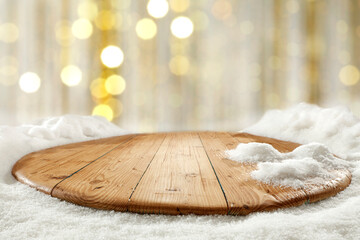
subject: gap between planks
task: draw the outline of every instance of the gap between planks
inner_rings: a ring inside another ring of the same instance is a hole
[[[126,140],[122,142],[118,145],[107,152],[98,157],[92,161],[88,163],[76,171],[72,173],[65,178],[61,180],[53,186],[50,192],[50,196],[54,197],[53,194],[54,189],[61,183],[67,179],[71,177],[75,174],[82,170],[96,161],[100,159],[108,154],[114,150],[137,136],[140,136],[137,134],[127,138]]]

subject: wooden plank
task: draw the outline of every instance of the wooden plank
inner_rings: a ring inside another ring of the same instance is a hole
[[[345,169],[340,169],[342,170],[334,170],[333,172],[337,177],[334,179],[326,181],[324,184],[320,185],[307,185],[304,189],[308,196],[308,201],[311,203],[319,201],[330,197],[335,195],[339,192],[345,189],[351,182],[351,175],[350,171]]]
[[[154,159],[135,190],[130,200],[128,208],[131,212],[152,213],[181,214],[187,214],[191,213],[198,214],[227,214],[227,205],[222,191],[197,133],[169,133],[165,139]]]
[[[70,177],[58,184],[53,190],[52,195],[58,198],[81,205],[95,208],[122,211],[127,211],[126,206],[135,187],[154,156],[166,136],[163,134],[148,134],[134,137],[105,156],[94,162]]]
[[[133,136],[128,135],[95,140],[70,144],[55,147],[31,153],[20,159],[14,166],[12,170],[13,176],[19,181],[37,189],[45,193],[50,194],[53,187],[60,181],[101,156],[105,154]]]
[[[251,212],[257,211],[272,210],[277,208],[295,206],[301,205],[307,201],[307,196],[305,192],[301,190],[296,190],[291,188],[277,187],[261,183],[251,178],[250,173],[256,168],[256,164],[247,164],[239,163],[226,159],[224,151],[227,149],[233,149],[237,146],[239,142],[259,141],[268,143],[270,139],[255,138],[254,136],[239,134],[235,137],[228,133],[221,133],[206,132],[199,134],[205,149],[209,157],[217,175],[228,202],[229,208],[229,214],[238,215],[245,215]],[[273,144],[279,151],[283,151],[281,142],[280,144]]]

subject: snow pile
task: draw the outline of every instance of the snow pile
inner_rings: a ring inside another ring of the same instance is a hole
[[[0,151],[1,155],[0,162],[0,183],[5,182],[10,183],[15,181],[11,175],[11,169],[14,163],[23,156],[31,152],[59,145],[75,142],[126,134],[126,131],[109,122],[105,118],[94,116],[87,116],[65,115],[66,116],[47,118],[39,121],[33,124],[29,124],[16,127],[4,126],[0,126]]]
[[[331,170],[337,169],[341,169],[348,166],[347,162],[340,159],[332,155],[328,148],[322,144],[316,143],[311,143],[300,146],[293,151],[288,153],[281,153],[274,148],[269,144],[252,142],[254,143],[240,143],[235,149],[227,151],[226,153],[229,159],[239,162],[248,163],[257,163],[257,170],[252,171],[251,176],[256,180],[276,185],[290,186],[296,188],[305,187],[311,184],[323,184],[327,180],[333,179],[337,177]]]
[[[359,118],[353,115],[350,110],[344,107],[325,108],[321,108],[317,106],[305,103],[302,103],[286,110],[270,110],[255,124],[241,131],[257,135],[264,136],[301,143],[317,142],[322,143],[329,147],[330,151],[342,158],[349,160],[360,160],[360,122]]]

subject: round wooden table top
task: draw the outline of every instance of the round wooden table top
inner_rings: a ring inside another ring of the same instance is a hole
[[[274,186],[259,182],[251,178],[250,173],[256,168],[256,164],[242,164],[225,158],[225,150],[233,149],[240,143],[257,142],[268,143],[281,152],[289,152],[296,148],[299,144],[243,133],[213,132],[180,132],[176,133],[132,134],[59,146],[28,154],[18,161],[13,167],[12,174],[18,180],[54,197],[80,205],[101,209],[142,213],[183,214],[217,214],[244,215],[257,211],[266,211],[281,208],[296,206],[321,200],[332,196],[346,188],[351,183],[351,173],[346,170],[336,170],[337,178],[329,181],[325,184],[320,186],[311,186],[305,189],[295,189],[288,187]]]

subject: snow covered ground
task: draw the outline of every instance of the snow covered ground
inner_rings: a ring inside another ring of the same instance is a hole
[[[301,104],[284,111],[277,110],[269,111],[259,122],[242,131],[302,143],[318,142],[325,145],[334,153],[346,160],[353,176],[351,185],[335,197],[313,204],[271,212],[255,213],[244,217],[238,216],[180,216],[146,215],[97,210],[78,206],[50,197],[15,181],[10,174],[12,165],[22,156],[30,152],[67,143],[124,134],[125,131],[100,118],[79,116],[66,116],[46,119],[31,125],[23,125],[18,127],[0,126],[0,239],[167,239],[171,238],[182,239],[340,239],[359,239],[360,231],[360,120],[347,110],[342,108],[325,109],[307,104]]]

